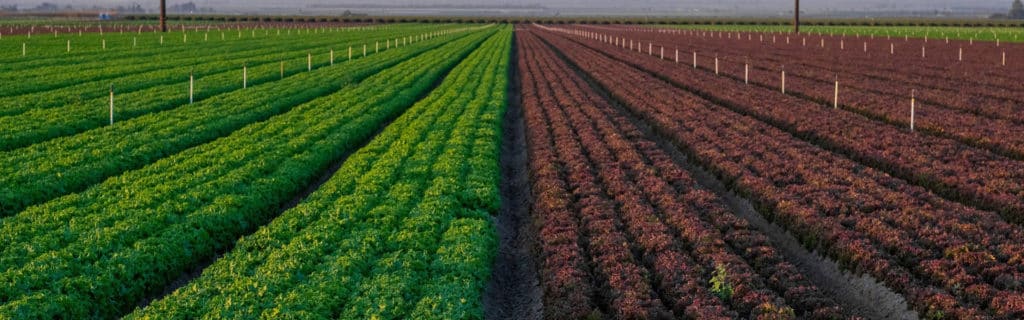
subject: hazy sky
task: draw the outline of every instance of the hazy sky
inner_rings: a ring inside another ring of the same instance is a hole
[[[247,6],[303,9],[312,4],[373,4],[396,5],[454,4],[461,5],[483,4],[492,5],[528,5],[539,4],[549,8],[598,8],[605,9],[622,8],[636,10],[659,8],[668,10],[707,9],[729,10],[733,9],[746,10],[756,9],[783,10],[792,6],[792,0],[633,0],[629,1],[615,0],[458,0],[354,0],[346,1],[312,0],[167,0],[169,5],[191,1],[202,7],[220,8],[225,7],[235,8]],[[1008,8],[1013,0],[829,0],[809,1],[805,0],[801,5],[806,11],[840,10],[877,10],[881,9],[944,10],[967,7],[974,8]],[[155,7],[157,0],[47,0],[62,6],[68,4],[78,6],[98,4],[106,6],[127,5],[138,3],[148,8]],[[16,4],[22,7],[32,7],[44,1],[0,0],[0,4]]]

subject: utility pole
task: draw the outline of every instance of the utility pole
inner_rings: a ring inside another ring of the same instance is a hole
[[[167,32],[166,19],[166,0],[160,0],[160,15],[159,19],[160,27],[162,32]]]
[[[793,20],[794,28],[794,33],[799,33],[800,22],[799,21],[799,10],[800,12],[799,4],[799,0],[795,0],[794,21]]]

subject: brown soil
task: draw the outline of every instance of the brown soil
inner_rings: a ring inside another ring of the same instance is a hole
[[[486,319],[542,319],[542,292],[534,256],[535,236],[531,226],[530,207],[530,193],[523,113],[520,101],[520,81],[515,63],[517,50],[513,39],[513,62],[509,69],[508,107],[504,118],[501,163],[503,178],[501,185],[502,207],[495,221],[500,242],[497,256],[493,266],[491,279],[486,288],[483,297],[483,303]]]

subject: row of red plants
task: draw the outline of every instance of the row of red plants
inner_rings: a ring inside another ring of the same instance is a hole
[[[529,57],[531,50],[524,49],[521,35],[516,38],[522,58],[517,59],[522,81],[521,89],[526,123],[532,186],[535,199],[532,210],[538,228],[540,255],[540,268],[544,290],[546,319],[577,319],[598,316],[605,311],[621,318],[640,318],[666,314],[665,310],[647,280],[648,276],[633,256],[624,235],[620,232],[610,209],[612,205],[604,196],[584,158],[566,156],[583,154],[582,147],[574,140],[572,130],[561,121],[553,119],[540,108],[551,97],[541,97],[537,86],[545,83],[535,78],[541,74],[533,72]],[[604,278],[602,282],[591,281],[593,277]],[[559,122],[562,126],[550,126]]]
[[[962,318],[985,317],[1011,318],[1024,316],[1022,286],[1024,253],[1021,228],[1006,223],[996,214],[976,210],[944,200],[920,188],[814,146],[753,118],[741,116],[629,66],[555,34],[546,34],[545,38],[629,108],[644,118],[694,157],[759,205],[762,212],[801,238],[806,246],[819,250],[853,271],[868,273],[903,295],[923,315]]]
[[[844,89],[849,88],[868,93],[900,97],[901,106],[907,106],[904,97],[909,96],[912,90],[918,90],[918,97],[933,102],[937,106],[993,118],[1013,120],[1019,122],[1024,118],[1021,114],[1024,94],[1020,86],[1021,79],[1014,68],[1000,67],[992,72],[982,72],[983,67],[966,63],[944,64],[936,70],[929,68],[926,60],[919,58],[894,63],[888,60],[888,47],[882,57],[872,53],[860,54],[860,47],[823,53],[818,50],[766,50],[765,45],[757,40],[739,42],[727,39],[679,36],[674,34],[625,32],[612,29],[610,35],[646,40],[644,45],[651,43],[659,48],[663,46],[669,51],[669,56],[674,59],[675,50],[679,49],[684,59],[696,51],[703,68],[713,68],[712,61],[717,56],[723,71],[742,77],[745,64],[749,63],[752,71],[767,71],[766,83],[778,87],[780,80],[779,70],[784,67],[789,77],[812,81],[811,86],[821,86],[830,90],[836,75],[840,76]],[[829,91],[820,98],[830,100],[833,92]],[[968,56],[985,45],[969,49]],[[587,27],[585,30],[606,30]],[[957,54],[958,48],[953,48],[953,54]],[[682,62],[692,62],[688,58]]]
[[[733,215],[716,196],[695,186],[696,182],[654,143],[644,138],[642,133],[592,89],[536,38],[528,32],[521,32],[518,38],[522,55],[524,107],[526,111],[531,145],[552,143],[560,157],[583,161],[585,167],[565,168],[568,177],[587,177],[616,205],[601,208],[614,214],[629,244],[619,250],[626,252],[634,251],[652,276],[652,287],[674,314],[694,318],[734,317],[738,315],[754,318],[787,318],[799,314],[806,318],[829,319],[843,317],[837,305],[811,284],[771,246],[767,237],[754,230],[743,220]],[[587,312],[583,310],[566,310],[559,303],[567,299],[550,293],[567,294],[551,287],[566,282],[560,279],[545,282],[547,300],[558,308],[546,308],[549,318],[563,318]],[[721,301],[710,293],[708,281],[718,266],[725,268],[732,293]],[[611,311],[616,317],[651,316],[650,310],[637,313],[612,307]],[[640,305],[616,303],[615,297],[628,295],[616,294],[615,285],[595,284],[596,288],[611,287],[611,306]],[[544,266],[545,275],[576,274]],[[557,163],[565,159],[530,159],[534,162]],[[579,211],[584,217],[593,212],[584,207]],[[543,254],[559,255],[557,250],[542,250]],[[534,184],[542,194],[547,184]],[[581,242],[592,243],[594,239],[584,237]],[[605,263],[597,262],[598,270]],[[554,136],[544,138],[544,132]],[[547,224],[541,224],[542,233]]]
[[[830,104],[834,101],[836,73],[840,74],[840,104],[845,108],[904,127],[909,127],[911,90],[916,90],[917,106],[915,112],[915,126],[935,135],[953,138],[967,144],[987,149],[1019,159],[1024,159],[1024,103],[1024,91],[1020,90],[1020,80],[1013,80],[1005,86],[979,90],[988,92],[969,92],[976,89],[989,87],[972,82],[968,76],[938,79],[927,83],[914,82],[906,79],[885,78],[881,75],[906,74],[908,70],[879,71],[875,74],[862,75],[857,73],[871,73],[878,66],[843,60],[837,60],[815,64],[813,54],[790,57],[774,57],[780,53],[715,41],[691,41],[687,38],[659,35],[653,40],[656,46],[681,47],[683,58],[680,64],[692,67],[691,53],[697,51],[701,69],[714,71],[714,55],[707,52],[719,52],[719,72],[743,81],[749,63],[750,80],[754,83],[777,89],[781,86],[781,66],[785,66],[787,92],[809,97],[814,100]],[[935,75],[917,75],[908,76],[917,79],[937,79]],[[674,59],[675,49],[670,49],[669,59]],[[642,35],[619,33],[625,37]]]
[[[721,102],[733,111],[753,116],[812,142],[843,153],[852,158],[872,165],[892,174],[925,186],[934,191],[986,208],[1003,212],[1010,222],[1024,222],[1024,163],[989,152],[964,146],[952,140],[917,134],[854,114],[836,111],[813,102],[784,94],[777,90],[756,86],[744,85],[742,81],[716,76],[712,73],[693,70],[691,66],[683,66],[663,61],[658,58],[621,50],[611,50],[607,54],[701,94]],[[593,41],[585,41],[585,45],[602,49],[600,44]]]
[[[893,39],[845,36],[777,35],[754,33],[661,30],[647,29],[638,31],[625,28],[590,26],[583,26],[579,29],[642,41],[646,52],[648,42],[654,42],[654,46],[665,45],[667,50],[694,48],[698,49],[717,48],[721,50],[731,49],[740,57],[771,55],[777,57],[785,57],[783,65],[811,65],[831,71],[835,70],[894,81],[918,84],[922,87],[950,85],[950,81],[961,79],[979,84],[978,89],[989,87],[1012,88],[1024,79],[1021,73],[1024,69],[1024,45],[1004,42],[998,46],[991,42],[983,42],[952,41],[948,44],[940,39],[932,39],[928,42],[918,39]],[[1024,93],[988,91],[999,96],[1023,97]],[[1006,52],[1007,66],[1002,65],[1002,52]],[[922,58],[920,52],[921,47],[926,47],[926,57]],[[729,51],[719,51],[720,56],[730,56]],[[955,73],[951,71],[971,71],[966,73]],[[963,61],[959,60],[962,47]],[[825,48],[820,46],[824,40]],[[788,36],[790,43],[785,42]]]

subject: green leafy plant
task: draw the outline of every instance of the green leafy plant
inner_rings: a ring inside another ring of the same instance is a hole
[[[713,276],[710,281],[712,293],[722,299],[727,301],[731,299],[734,292],[732,285],[728,281],[728,271],[724,265],[718,264]]]

